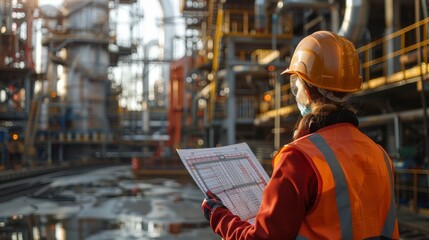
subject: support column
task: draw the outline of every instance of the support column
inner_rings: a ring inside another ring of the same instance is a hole
[[[142,128],[143,134],[148,135],[150,134],[150,118],[149,97],[149,67],[150,62],[148,61],[144,61],[143,68],[143,85],[142,83],[143,91],[142,89],[143,94],[142,99],[143,97],[142,106]],[[149,42],[144,46],[144,59],[149,59],[149,53],[150,49],[154,47],[158,47],[158,42],[157,40],[153,40]]]
[[[227,61],[227,77],[226,75],[229,90],[229,94],[227,100],[227,118],[225,123],[225,127],[227,132],[227,137],[226,141],[227,145],[235,144],[236,140],[236,95],[235,97],[236,92],[235,79],[235,75],[231,65],[228,62],[233,61],[234,57],[235,47],[235,43],[230,39],[228,39]]]
[[[386,24],[385,33],[386,35],[390,34],[400,27],[400,19],[397,17],[400,16],[399,8],[400,1],[389,0],[385,0],[385,26]],[[388,77],[397,71],[394,69],[399,69],[399,64],[395,62],[393,57],[385,62],[385,75]],[[387,42],[384,50],[386,55],[393,52],[395,48],[395,44],[401,44],[396,40],[392,39]]]
[[[31,82],[31,75],[30,73],[26,75],[24,82],[25,94],[25,104],[24,108],[26,114],[29,114],[30,112],[31,101],[32,91],[32,86],[33,84]]]
[[[235,86],[235,75],[232,69],[232,67],[228,67],[227,70],[227,78],[229,90],[229,94],[227,102],[227,116],[226,123],[227,139],[227,143],[228,145],[237,143],[236,142],[236,98],[235,93],[236,95]]]
[[[280,77],[278,76],[278,72],[276,68],[275,71],[272,76],[274,77],[275,82],[275,86],[274,90],[275,94],[275,107],[276,113],[274,119],[274,148],[276,152],[280,147],[280,140],[281,136],[280,129],[280,119],[279,110],[281,106],[281,88]],[[278,19],[279,17],[277,11],[276,13],[272,15],[272,49],[275,50],[277,49],[277,35],[278,23],[279,25]],[[279,65],[278,61],[280,60],[278,58],[276,63],[277,67]]]
[[[208,147],[213,147],[215,146],[214,141],[214,126],[212,126],[207,129],[208,135]]]
[[[339,30],[339,26],[340,26],[339,22],[340,17],[339,10],[339,3],[336,1],[331,1],[333,0],[329,1],[331,4],[330,8],[331,18],[331,30],[334,32],[338,32]]]
[[[426,100],[427,96],[427,94],[424,86],[426,81],[427,83],[427,79],[426,74],[423,74],[424,70],[422,64],[422,49],[418,47],[417,52],[417,62],[420,67],[421,74],[420,75],[419,81],[422,87],[422,89],[420,92],[422,106],[423,114],[423,124],[425,135],[425,164],[429,164],[428,154],[429,156],[429,130],[428,115],[426,110],[428,105]],[[415,22],[421,21],[420,16],[421,7],[418,0],[415,0]],[[416,31],[416,37],[417,41],[421,41],[421,33],[419,27]]]

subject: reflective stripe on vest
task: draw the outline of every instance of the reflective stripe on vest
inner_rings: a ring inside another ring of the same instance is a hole
[[[337,159],[333,151],[323,138],[318,134],[311,135],[309,139],[322,153],[330,168],[334,179],[335,185],[335,191],[338,213],[340,221],[341,231],[341,239],[353,239],[352,219],[352,215],[351,211],[350,204],[349,192],[346,179],[342,168]]]
[[[323,155],[332,173],[335,184],[335,195],[337,204],[338,214],[340,222],[341,234],[341,239],[353,239],[353,232],[352,215],[350,205],[349,191],[346,178],[342,168],[334,152],[327,142],[318,134],[314,134],[308,138],[320,151]],[[391,198],[390,207],[380,236],[373,236],[376,238],[383,238],[387,237],[389,238],[393,237],[396,221],[396,214],[394,198],[393,178],[390,164],[389,163],[389,159],[383,149],[384,159],[387,167],[390,179]],[[300,235],[295,239],[306,240],[306,237]]]
[[[387,167],[390,179],[391,189],[391,199],[389,211],[387,215],[386,221],[383,227],[382,234],[382,236],[389,237],[393,237],[394,229],[395,231],[396,219],[396,208],[394,200],[395,199],[394,192],[394,185],[391,166],[389,162],[390,160],[385,152],[383,150],[384,158]]]

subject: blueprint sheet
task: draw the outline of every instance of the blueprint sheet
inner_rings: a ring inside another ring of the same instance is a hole
[[[218,196],[229,210],[236,215],[238,215],[241,219],[252,223],[261,203],[263,191],[269,180],[269,177],[266,172],[249,147],[246,143],[241,143],[222,147],[210,148],[184,149],[177,149],[178,154],[189,172],[200,189],[205,193],[209,190]]]

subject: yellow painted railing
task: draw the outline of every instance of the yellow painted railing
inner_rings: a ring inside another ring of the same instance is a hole
[[[417,81],[421,75],[426,78],[429,72],[428,67],[429,42],[428,31],[429,17],[395,32],[387,35],[382,38],[365,45],[357,49],[359,55],[361,59],[361,69],[364,81],[362,90],[367,90],[405,81]],[[292,111],[275,111],[274,104],[270,104],[271,108],[267,111],[260,114],[257,118],[263,121],[272,118],[278,114],[283,115],[290,114]],[[290,99],[289,84],[285,84],[282,88],[282,99]],[[264,94],[274,95],[274,91],[269,91]],[[282,103],[283,109],[291,106],[286,106]]]
[[[267,31],[263,32],[257,32],[254,28],[254,12],[251,10],[227,10],[219,9],[217,14],[215,34],[214,39],[214,43],[212,67],[212,73],[213,79],[210,85],[210,96],[208,108],[208,120],[211,121],[214,117],[215,106],[217,99],[217,79],[216,74],[219,69],[222,40],[223,36],[241,36],[263,38],[271,38],[271,33]],[[292,32],[277,34],[277,38],[292,38]],[[248,53],[242,52],[242,56]]]
[[[395,175],[395,195],[398,208],[402,210],[408,210],[420,214],[429,215],[429,170],[417,169],[396,169],[394,173]],[[262,160],[262,165],[270,176],[272,172],[272,160]]]
[[[399,208],[408,209],[416,213],[422,214],[429,215],[429,170],[417,169],[396,169],[395,172],[395,190],[397,203]]]
[[[218,11],[217,18],[214,43],[213,59],[212,64],[212,73],[214,77],[210,84],[210,96],[208,110],[208,121],[210,122],[213,118],[214,114],[217,95],[217,72],[219,68],[220,54],[220,47],[223,34],[223,11],[224,10],[220,9]]]
[[[357,50],[361,58],[361,65],[364,81],[363,90],[375,88],[415,77],[422,75],[426,75],[428,72],[427,66],[428,58],[428,46],[429,42],[428,35],[428,29],[429,17],[379,39],[368,44],[358,48]]]
[[[253,16],[252,12],[248,11],[232,10],[225,10],[225,28],[223,29],[226,34],[229,33],[240,33],[247,34],[250,32],[249,25],[249,16]]]
[[[225,35],[248,36],[264,38],[271,38],[271,32],[268,28],[263,32],[259,32],[254,29],[255,24],[254,23],[255,19],[254,10],[249,10],[229,9],[224,11],[224,19],[223,32]],[[283,32],[277,35],[277,38],[292,38],[292,29],[288,32]],[[289,23],[292,24],[292,22]]]

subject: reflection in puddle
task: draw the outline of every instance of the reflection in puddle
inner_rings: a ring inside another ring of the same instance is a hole
[[[200,206],[203,195],[196,187],[190,184],[182,184],[170,179],[135,180],[128,165],[103,169],[76,176],[69,176],[57,179],[48,186],[31,196],[20,197],[7,202],[0,203],[0,239],[23,240],[65,240],[84,239],[93,240],[140,239],[219,239],[210,229],[208,223],[202,215]]]

